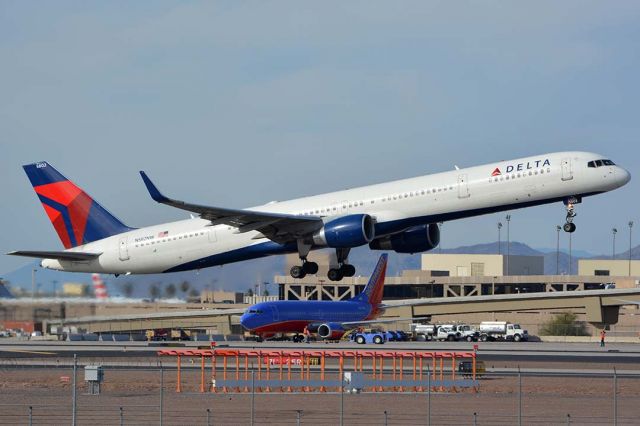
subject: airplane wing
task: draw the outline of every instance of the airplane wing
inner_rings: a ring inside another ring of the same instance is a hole
[[[345,326],[354,326],[372,324],[388,323],[400,321],[413,321],[428,320],[428,317],[406,317],[404,318],[396,317],[394,318],[389,318],[360,321],[343,322],[339,323]]]
[[[46,259],[53,259],[67,261],[87,261],[98,257],[103,253],[72,252],[74,251],[13,251],[6,254],[11,255]]]
[[[224,224],[238,228],[238,233],[253,231],[258,231],[267,238],[279,243],[284,243],[294,241],[299,238],[319,230],[323,225],[321,218],[313,216],[300,216],[256,211],[241,209],[231,209],[194,204],[169,198],[163,195],[152,182],[143,170],[139,172],[153,200],[159,203],[199,214],[204,219],[211,221],[211,225]]]

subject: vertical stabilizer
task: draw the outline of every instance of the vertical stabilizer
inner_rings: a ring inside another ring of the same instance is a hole
[[[85,192],[61,174],[47,162],[39,162],[23,166],[23,167],[50,220],[65,248],[70,248],[128,231],[132,229],[122,223]]]
[[[108,299],[108,294],[106,286],[99,273],[92,274],[92,278],[95,296],[97,300],[102,301]]]
[[[387,253],[381,255],[377,264],[363,292],[351,300],[358,301],[367,302],[373,306],[376,307],[382,302],[383,290],[385,280],[388,257]]]

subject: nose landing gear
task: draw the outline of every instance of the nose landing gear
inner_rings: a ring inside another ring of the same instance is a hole
[[[563,230],[568,233],[573,233],[576,229],[576,225],[572,222],[577,214],[575,210],[574,204],[577,202],[581,202],[576,197],[572,197],[565,202],[567,212],[566,215],[566,221],[563,226]]]

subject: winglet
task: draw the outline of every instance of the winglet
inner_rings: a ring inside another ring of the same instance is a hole
[[[139,171],[140,174],[152,199],[159,203],[164,203],[170,200],[162,194],[149,178],[144,171]]]

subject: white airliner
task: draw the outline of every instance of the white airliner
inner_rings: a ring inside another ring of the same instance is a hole
[[[161,194],[144,172],[140,172],[150,194],[155,201],[198,214],[198,218],[135,229],[126,226],[46,162],[25,165],[24,169],[66,249],[62,251],[16,251],[8,254],[42,258],[41,267],[65,271],[123,274],[146,274],[193,270],[272,255],[297,252],[302,264],[291,269],[294,279],[317,273],[318,264],[306,260],[309,250],[329,247],[336,250],[338,266],[329,271],[328,278],[335,281],[355,274],[355,268],[346,262],[351,248],[367,245],[373,250],[390,250],[402,253],[415,253],[431,250],[439,244],[439,222],[563,201],[566,207],[565,231],[574,232],[574,205],[586,197],[619,188],[630,181],[630,173],[599,154],[583,152],[558,152],[451,171],[264,205],[245,209],[229,209],[188,203],[168,198]]]

